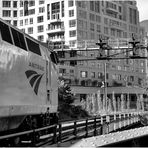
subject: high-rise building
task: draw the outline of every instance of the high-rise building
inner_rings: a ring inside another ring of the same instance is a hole
[[[136,1],[103,1],[67,0],[37,0],[39,1],[31,0],[0,0],[0,17],[1,17],[21,29],[25,32],[37,39],[41,41],[45,42],[49,39],[58,44],[62,41],[63,42],[71,47],[76,47],[78,41],[89,40],[93,40],[97,41],[101,37],[107,37],[115,39],[121,38],[126,39],[130,37],[132,33],[138,36],[139,28],[139,13],[136,5]]]

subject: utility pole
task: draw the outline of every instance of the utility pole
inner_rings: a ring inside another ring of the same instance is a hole
[[[108,111],[108,104],[107,91],[107,85],[106,78],[107,80],[106,75],[106,60],[104,63],[104,101],[106,102],[104,102],[106,114]],[[100,46],[98,58],[100,58],[100,59],[105,57],[105,53],[104,55],[105,51],[105,47],[106,43],[101,40],[103,39],[99,39],[100,42],[95,44],[99,46]]]
[[[107,71],[106,68],[106,61],[104,64],[104,91],[105,105],[106,114],[108,111],[108,104],[107,91],[107,84],[106,71]]]

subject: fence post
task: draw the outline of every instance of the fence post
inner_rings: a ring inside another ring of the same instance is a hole
[[[86,132],[85,137],[89,136],[88,135],[88,119],[86,119],[86,123],[85,130]]]
[[[53,139],[53,143],[57,143],[57,125],[55,125],[54,130],[54,134],[53,137],[54,135]]]
[[[94,136],[96,136],[96,116],[94,119]]]
[[[32,146],[35,146],[36,144],[36,134],[34,129],[32,135],[31,133],[32,137]]]
[[[62,126],[60,122],[59,125],[59,133],[58,142],[62,143],[61,142],[61,138],[62,130]]]
[[[77,132],[77,123],[78,122],[74,121],[74,132],[75,138],[76,140]]]
[[[109,128],[110,120],[110,116],[108,115],[107,114],[106,118],[107,130],[106,128],[107,135],[109,132]]]

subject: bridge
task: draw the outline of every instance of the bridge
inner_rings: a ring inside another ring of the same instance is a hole
[[[129,145],[129,140],[131,143],[131,141],[139,139],[144,139],[140,137],[146,137],[148,134],[147,130],[148,130],[147,126],[143,127],[139,127],[142,125],[141,122],[141,116],[147,115],[148,113],[143,111],[139,112],[121,113],[108,114],[108,115],[97,116],[85,119],[66,122],[61,122],[58,124],[41,128],[39,129],[35,129],[31,130],[4,136],[0,136],[0,144],[4,143],[3,142],[17,137],[22,137],[21,142],[19,146],[34,146],[41,147],[39,146],[61,147],[83,147],[90,146],[88,147],[109,146],[107,145],[112,146],[116,145],[121,146],[120,144]],[[30,135],[30,139],[25,139],[25,135]],[[45,133],[41,135],[40,134],[40,133]],[[6,145],[9,146],[13,146],[11,145]],[[139,128],[134,128],[137,127]]]

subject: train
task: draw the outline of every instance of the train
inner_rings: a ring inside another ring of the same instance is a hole
[[[58,75],[57,64],[58,58],[55,52],[48,48],[47,44],[43,44],[12,25],[1,19],[0,20],[0,135],[2,135],[16,131],[21,131],[29,129],[38,128],[49,125],[54,124],[58,122]]]

